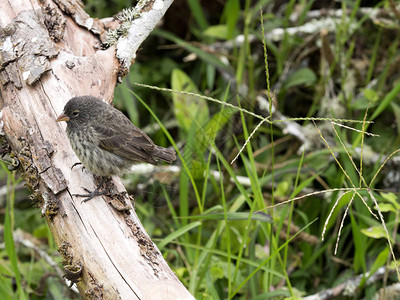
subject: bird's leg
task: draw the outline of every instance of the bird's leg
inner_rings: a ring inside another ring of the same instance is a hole
[[[108,177],[102,176],[102,177],[99,184],[96,188],[95,190],[91,191],[83,187],[83,189],[89,194],[73,194],[73,196],[78,197],[86,197],[80,202],[86,202],[97,196],[99,196],[107,194],[109,192],[105,191],[101,192],[99,191],[104,182],[108,179],[110,178]]]

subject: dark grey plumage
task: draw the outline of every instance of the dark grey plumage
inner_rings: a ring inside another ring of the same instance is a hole
[[[70,99],[65,106],[62,114],[58,117],[57,121],[67,121],[67,127],[66,131],[72,147],[86,169],[97,175],[105,176],[120,175],[126,172],[132,164],[143,162],[154,164],[161,160],[170,163],[176,159],[175,151],[158,146],[141,130],[130,122],[130,121],[123,113],[97,98],[90,96],[83,96]]]

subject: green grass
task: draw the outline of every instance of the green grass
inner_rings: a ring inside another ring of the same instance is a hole
[[[364,13],[363,1],[332,2],[332,9],[346,9],[348,13],[336,21],[336,30],[325,34],[320,32],[292,35],[284,33],[280,41],[261,38],[276,28],[296,28],[308,22],[307,13],[321,8],[318,1],[288,1],[278,4],[267,0],[251,1],[229,0],[204,7],[196,0],[187,0],[187,28],[184,32],[163,27],[154,31],[140,52],[128,75],[115,91],[115,105],[126,113],[135,124],[148,130],[156,144],[175,147],[180,173],[162,173],[144,177],[133,174],[126,177],[128,190],[134,196],[136,210],[142,222],[181,281],[197,299],[296,299],[332,288],[359,275],[363,276],[356,290],[347,299],[373,298],[383,288],[399,281],[399,276],[392,270],[397,252],[399,216],[398,186],[391,179],[398,171],[396,160],[400,147],[398,62],[400,57],[397,18],[375,19]],[[0,215],[4,228],[5,247],[0,250],[0,299],[45,299],[36,292],[40,284],[35,278],[42,278],[51,268],[22,246],[14,243],[13,236],[18,228],[46,241],[43,245],[51,256],[55,248],[38,210],[15,207],[14,189],[19,177],[14,172],[4,171],[3,180],[10,187],[6,204]],[[104,17],[115,13],[123,3],[117,0],[112,8],[104,1],[86,1],[90,11]],[[72,298],[59,280],[47,280],[46,293]],[[232,48],[217,48],[215,42],[225,42],[240,35],[244,42]],[[302,141],[286,126],[296,124],[311,146],[304,150]],[[371,282],[366,280],[382,266],[388,267],[385,277]],[[392,12],[388,1],[380,1],[374,7]],[[276,119],[272,106],[288,119]],[[171,18],[181,16],[171,6]],[[139,188],[140,184],[147,184],[143,192]],[[298,20],[291,18],[296,12]]]
[[[6,291],[4,296],[10,299],[15,298],[24,299],[28,299],[27,294],[24,290],[22,286],[21,276],[21,272],[20,267],[18,261],[18,256],[15,247],[13,233],[15,221],[14,208],[15,197],[14,188],[17,183],[12,173],[7,169],[5,164],[2,163],[3,170],[7,172],[7,200],[5,217],[4,222],[4,241],[6,253],[9,260],[11,264],[7,264],[10,269],[11,270],[7,270],[7,276],[15,279],[15,284],[17,289],[16,293],[10,290],[10,285],[4,284],[1,289]]]

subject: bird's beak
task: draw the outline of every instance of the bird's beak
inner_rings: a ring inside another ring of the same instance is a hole
[[[61,115],[60,114],[56,120],[56,122],[67,121],[68,121],[71,119],[63,112]]]

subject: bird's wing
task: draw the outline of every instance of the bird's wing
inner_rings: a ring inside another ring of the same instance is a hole
[[[151,154],[155,147],[155,146],[151,139],[141,130],[134,125],[126,118],[118,118],[118,117],[111,120],[106,120],[101,124],[97,124],[93,127],[97,134],[100,148],[115,154],[133,162],[146,162],[156,164],[156,162]],[[111,124],[109,123],[117,125],[115,126],[106,126],[103,124]]]

